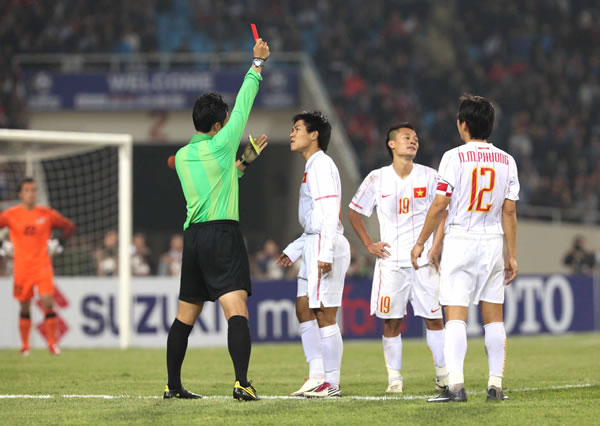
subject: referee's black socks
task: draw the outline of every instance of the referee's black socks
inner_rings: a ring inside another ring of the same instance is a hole
[[[233,362],[236,377],[236,381],[239,381],[241,385],[245,387],[249,384],[247,380],[247,373],[251,350],[251,341],[250,332],[248,324],[248,319],[242,316],[232,316],[228,321],[228,349]]]
[[[181,379],[181,369],[187,348],[188,344],[188,338],[193,326],[188,325],[180,321],[176,318],[173,323],[169,332],[167,342],[167,359],[168,381],[168,386],[170,390],[177,390],[182,388]]]

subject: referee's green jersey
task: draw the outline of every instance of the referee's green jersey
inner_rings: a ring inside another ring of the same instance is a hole
[[[181,183],[187,206],[187,216],[184,226],[184,230],[194,223],[218,220],[232,220],[239,221],[238,197],[239,193],[238,182],[238,170],[235,166],[235,156],[250,113],[251,108],[259,87],[259,81],[263,79],[260,74],[250,68],[245,77],[239,92],[228,122],[214,137],[203,134],[197,134],[193,136],[189,143],[178,151],[175,157],[176,170]]]

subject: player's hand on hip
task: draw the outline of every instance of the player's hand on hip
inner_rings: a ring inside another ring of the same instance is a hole
[[[292,265],[293,263],[289,257],[284,253],[282,253],[278,258],[275,263],[284,267],[288,267]]]
[[[322,262],[323,261],[318,261],[319,278],[328,273],[332,270],[332,263]]]
[[[418,270],[419,268],[417,261],[417,260],[421,255],[422,254],[424,249],[424,245],[417,242],[411,251],[411,262],[415,270]]]
[[[512,282],[516,277],[518,273],[518,266],[516,258],[512,257],[508,257],[506,261],[505,266],[505,278],[506,282],[505,285],[510,285]]]
[[[373,243],[368,246],[367,247],[368,252],[373,255],[377,256],[379,258],[384,259],[390,256],[390,252],[385,248],[387,247],[391,247],[389,243],[383,242],[376,242],[378,243]]]
[[[246,145],[244,152],[242,155],[243,160],[251,164],[262,152],[268,145],[267,140],[267,136],[263,134],[263,135],[256,140],[252,144],[252,141]]]
[[[259,38],[256,42],[256,43],[253,49],[253,54],[255,58],[260,58],[264,60],[268,58],[270,54],[270,50],[267,43],[262,40],[262,38]]]

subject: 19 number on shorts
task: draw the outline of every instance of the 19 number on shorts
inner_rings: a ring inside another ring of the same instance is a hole
[[[468,211],[472,212],[475,206],[475,212],[483,212],[481,213],[489,212],[491,208],[491,203],[487,203],[484,207],[482,205],[484,193],[493,191],[495,184],[495,178],[496,174],[494,169],[489,167],[483,167],[479,168],[477,167],[473,169],[471,179],[471,190]],[[486,176],[488,173],[490,176],[489,186],[482,188],[478,191],[478,176]]]
[[[389,296],[383,296],[381,297],[380,306],[380,312],[386,314],[390,312],[390,309],[391,301]]]

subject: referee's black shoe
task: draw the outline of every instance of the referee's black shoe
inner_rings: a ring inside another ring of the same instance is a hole
[[[201,399],[202,396],[191,392],[182,387],[176,390],[170,390],[167,384],[164,391],[163,399],[170,399],[174,398],[183,399]]]
[[[236,381],[234,385],[233,392],[233,398],[242,401],[257,401],[261,399],[257,394],[255,390],[250,381],[247,386],[242,386],[239,381]]]
[[[453,392],[448,389],[443,390],[438,397],[428,399],[428,402],[436,403],[445,402],[467,402],[467,395],[464,387],[457,392]]]

